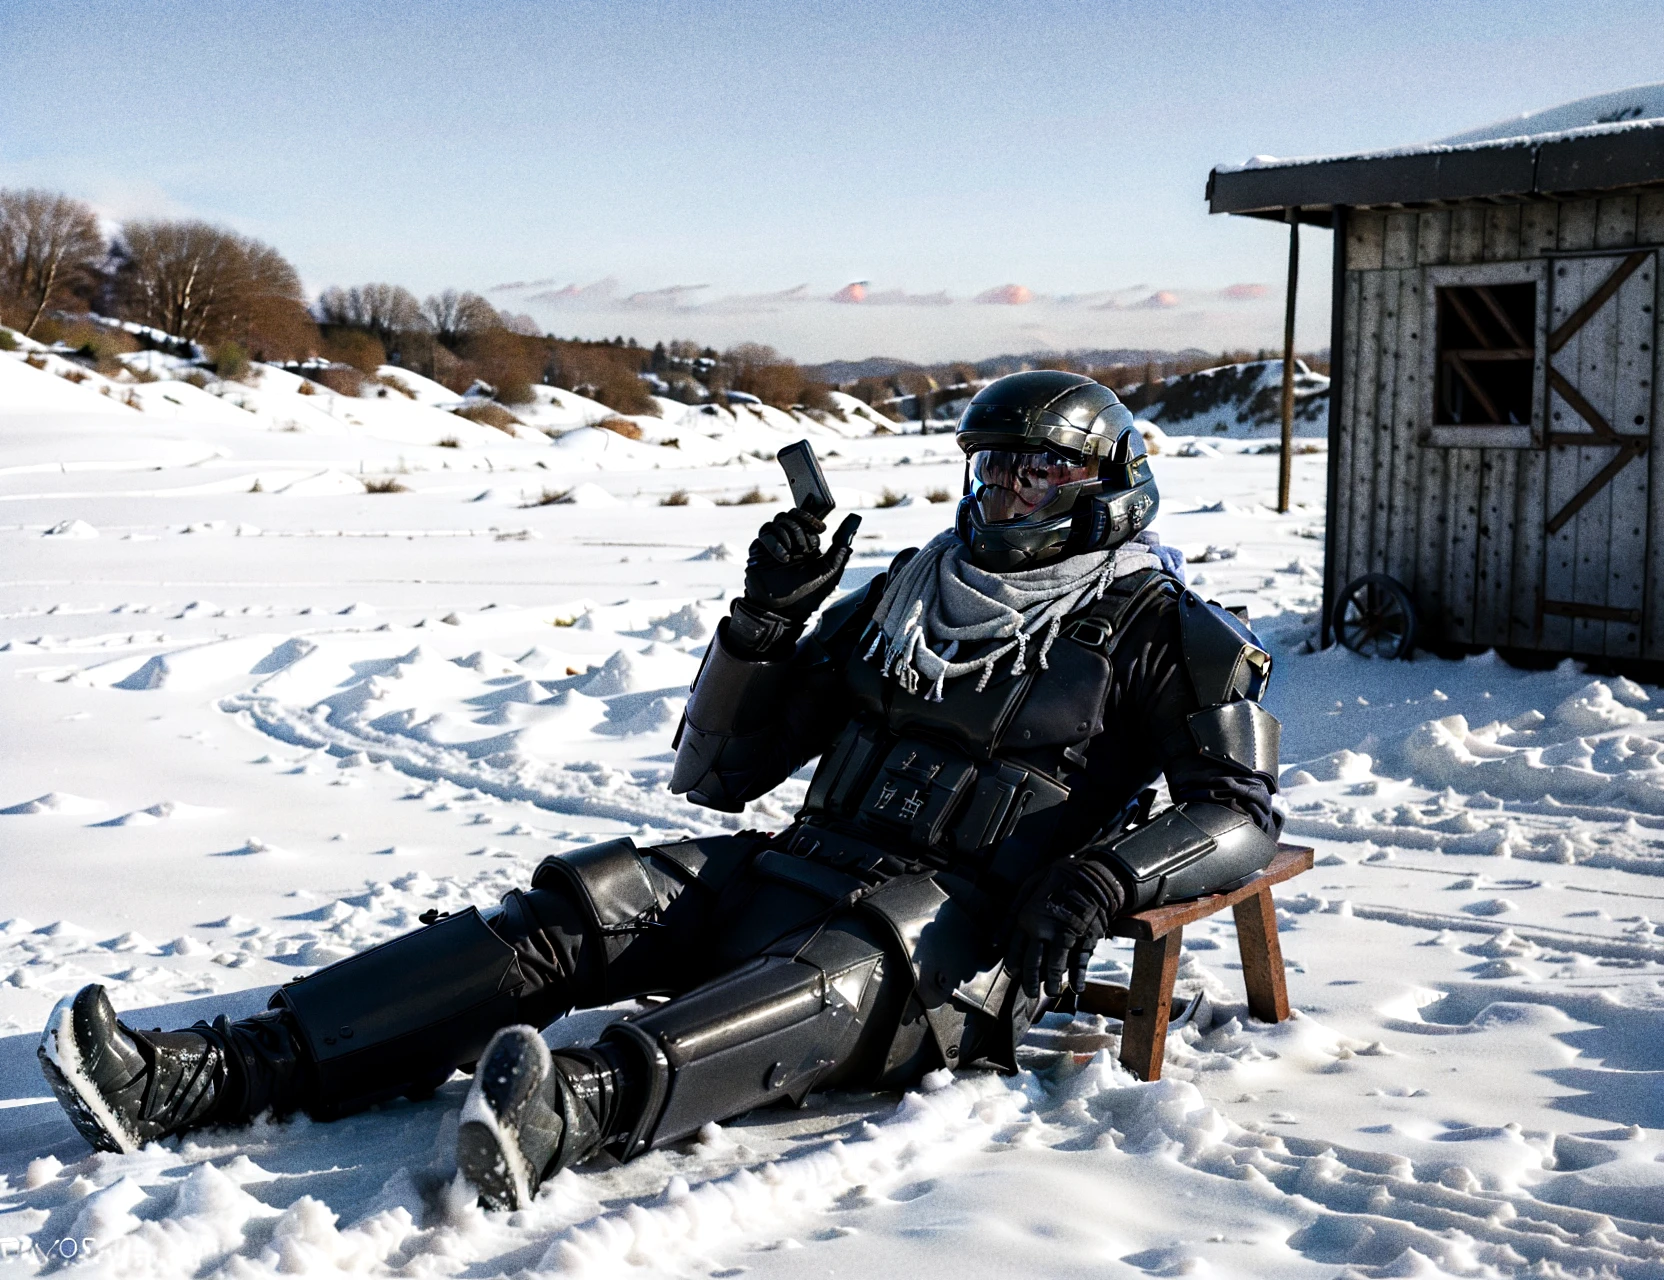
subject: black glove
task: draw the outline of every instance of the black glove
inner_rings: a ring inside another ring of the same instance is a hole
[[[821,554],[820,534],[826,529],[823,521],[805,511],[793,507],[765,522],[749,549],[743,597],[732,607],[729,634],[739,648],[760,656],[778,648],[788,639],[794,641],[804,624],[834,590],[851,555],[851,545],[861,520],[857,514],[847,516],[832,537],[830,549]]]
[[[1058,996],[1066,986],[1080,993],[1085,991],[1087,968],[1095,948],[1106,934],[1109,923],[1121,909],[1126,898],[1120,882],[1105,865],[1087,858],[1074,858],[1057,861],[1040,874],[1017,912],[1007,957],[1007,968],[1030,998],[1038,998],[1043,980],[1047,995]]]

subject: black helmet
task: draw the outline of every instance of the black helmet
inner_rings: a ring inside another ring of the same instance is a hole
[[[1045,370],[1016,373],[992,382],[974,397],[957,426],[956,439],[969,458],[964,496],[959,505],[956,532],[970,549],[972,562],[990,571],[1005,572],[1031,567],[1065,555],[1120,546],[1150,524],[1160,502],[1142,438],[1131,414],[1112,391],[1085,375]]]

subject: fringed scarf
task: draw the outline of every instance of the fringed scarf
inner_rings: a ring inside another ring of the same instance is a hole
[[[1067,556],[1037,568],[1002,574],[982,569],[971,563],[966,545],[950,529],[931,540],[897,572],[886,588],[872,622],[872,642],[864,655],[909,693],[918,693],[921,680],[928,685],[927,701],[941,701],[945,681],[978,672],[978,693],[989,684],[996,663],[1014,652],[1011,675],[1026,671],[1031,647],[1040,669],[1047,669],[1049,651],[1066,616],[1100,598],[1112,581],[1139,571],[1163,566],[1150,542],[1134,540],[1115,549]],[[955,660],[961,648],[998,640],[969,662]]]

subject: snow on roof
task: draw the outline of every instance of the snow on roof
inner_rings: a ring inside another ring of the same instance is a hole
[[[1261,169],[1330,163],[1339,160],[1368,160],[1452,152],[1502,145],[1536,145],[1559,138],[1593,136],[1664,124],[1664,81],[1588,97],[1508,118],[1436,140],[1362,152],[1283,157],[1265,154],[1255,155],[1241,165],[1218,165],[1214,171],[1221,174]]]
[[[1359,207],[1592,192],[1664,182],[1664,82],[1600,94],[1500,121],[1439,140],[1360,153],[1295,157],[1255,156],[1242,165],[1216,167],[1210,175],[1208,194],[1211,212],[1280,217],[1285,209],[1301,208],[1303,219],[1328,225],[1325,210],[1337,206]]]
[[[1530,137],[1534,139],[1581,129],[1627,124],[1634,121],[1664,119],[1664,80],[1590,96],[1511,117],[1438,140],[1446,146]]]

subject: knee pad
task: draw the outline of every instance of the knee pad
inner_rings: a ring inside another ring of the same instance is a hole
[[[692,1134],[703,1125],[782,1100],[800,1102],[815,1085],[833,1075],[856,1054],[878,1001],[884,966],[882,949],[854,933],[828,928],[793,954],[763,956],[683,996],[608,1027],[602,1042],[635,1051],[649,1063],[641,1116],[621,1141],[623,1159]]]
[[[680,841],[639,850],[627,837],[545,858],[533,876],[531,897],[557,895],[574,904],[583,918],[587,941],[583,951],[596,957],[593,984],[584,981],[585,1004],[607,1003],[658,988],[655,982],[643,987],[641,966],[621,964],[621,958],[639,936],[659,928],[669,907],[687,890],[713,895],[754,852],[760,841],[741,835]]]

